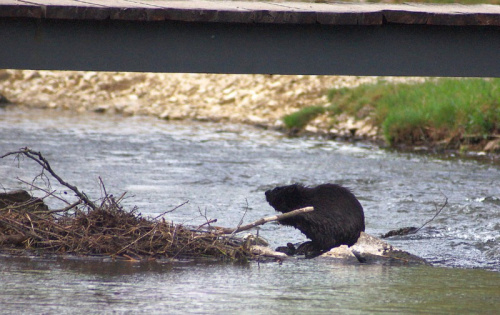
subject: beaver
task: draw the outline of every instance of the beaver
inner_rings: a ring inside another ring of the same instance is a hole
[[[350,190],[339,185],[327,183],[319,185],[315,187],[306,187],[299,184],[277,187],[271,190],[265,191],[266,199],[271,206],[277,211],[285,213],[301,208],[309,206],[314,207],[314,211],[297,215],[287,219],[281,219],[279,223],[297,228],[311,240],[308,245],[312,250],[323,252],[344,244],[350,246],[357,242],[361,232],[365,230],[364,213],[362,206]]]

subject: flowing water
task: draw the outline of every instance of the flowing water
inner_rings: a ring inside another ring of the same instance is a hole
[[[403,267],[372,265],[346,266],[321,259],[285,261],[282,265],[271,263],[242,266],[196,262],[177,264],[141,263],[0,257],[0,313],[91,313],[114,312],[197,313],[358,313],[495,313],[500,307],[500,166],[469,160],[392,152],[361,144],[354,145],[319,139],[289,139],[276,132],[229,124],[168,122],[149,117],[129,117],[9,108],[0,110],[0,155],[26,146],[42,152],[59,175],[91,196],[100,197],[99,176],[104,181],[107,191],[117,195],[127,192],[126,207],[138,206],[143,216],[156,216],[185,202],[190,201],[167,216],[176,223],[201,224],[206,220],[200,213],[218,220],[217,225],[235,227],[243,216],[246,223],[275,213],[265,200],[264,191],[275,186],[299,182],[307,185],[334,182],[351,188],[365,209],[367,233],[375,235],[406,226],[419,226],[433,217],[448,198],[448,203],[434,220],[415,235],[388,239],[391,244],[429,260],[436,267]],[[33,162],[9,157],[0,161],[0,189],[27,188],[17,178],[30,182],[41,171]],[[266,224],[259,232],[274,246],[306,240],[299,231],[274,224]],[[52,187],[67,198],[72,195],[52,181]]]

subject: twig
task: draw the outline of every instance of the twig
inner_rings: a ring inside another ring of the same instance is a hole
[[[213,223],[217,222],[217,219],[209,219],[207,216],[207,210],[206,206],[204,212],[201,211],[200,207],[198,207],[198,211],[203,218],[205,219],[205,223],[204,223],[200,225],[194,230],[191,231],[196,232],[200,230],[202,226],[208,225],[209,230],[211,228],[210,224]]]
[[[436,212],[432,218],[427,221],[422,225],[418,228],[414,227],[409,227],[401,228],[397,230],[392,230],[380,236],[382,238],[387,238],[393,236],[403,236],[408,235],[415,234],[429,223],[433,221],[441,212],[444,209],[448,202],[448,200],[447,196],[443,194],[444,198],[445,196],[445,201],[443,205],[442,205],[440,209],[437,209],[437,205],[435,203]]]
[[[269,222],[276,221],[289,218],[303,213],[311,212],[315,209],[312,207],[304,207],[306,208],[301,208],[290,212],[279,215],[272,216],[260,219],[249,224],[237,227],[238,228],[223,228],[218,230],[216,234],[233,234],[248,230],[253,228],[264,224]]]
[[[189,202],[189,201],[190,200],[186,201],[179,205],[173,208],[162,213],[154,218],[153,220],[155,220],[161,217],[166,214],[174,211],[181,207]]]
[[[36,185],[32,182],[33,183],[30,183],[19,178],[16,179],[21,182],[30,186],[31,186],[32,190],[34,188],[39,190],[45,193],[47,195],[43,197],[40,199],[44,199],[50,196],[51,197],[53,197],[67,204],[69,204],[70,203],[66,200],[56,195],[55,194],[56,190],[50,191]]]
[[[18,151],[10,152],[0,157],[0,158],[4,158],[11,155],[23,155],[33,160],[37,163],[42,166],[42,168],[48,172],[62,185],[72,190],[79,198],[83,200],[86,205],[88,205],[93,211],[97,208],[95,204],[90,200],[88,198],[84,193],[79,191],[78,188],[66,182],[53,171],[48,161],[44,158],[40,152],[37,152],[26,147]]]
[[[124,192],[117,200],[116,198],[116,203],[120,203],[127,193],[128,192]]]
[[[104,183],[101,177],[99,175],[98,177],[100,184],[100,186],[102,189],[104,193],[104,196],[108,196],[108,194],[105,187]]]
[[[33,237],[36,237],[37,239],[44,240],[43,236],[39,235],[35,232],[35,230],[39,232],[40,233],[50,235],[59,238],[60,236],[55,233],[35,227],[34,226],[28,215],[27,217],[30,222],[30,227],[22,223],[18,222],[15,220],[8,218],[4,218],[3,222],[1,223],[7,224],[12,227],[15,227],[12,225],[16,225],[15,229],[19,231],[21,231],[27,233]],[[18,228],[20,227],[24,229],[22,229]],[[31,226],[31,231],[30,229]]]
[[[210,219],[212,220],[208,220],[204,223],[200,225],[195,229],[197,230],[193,230],[196,232],[199,231],[202,227],[206,225],[211,225],[209,224],[217,222],[217,219]]]
[[[103,195],[104,196],[101,203],[100,208],[102,208],[106,202],[109,196],[106,190],[105,186],[101,177],[99,176],[98,178],[99,180],[101,191],[102,189],[101,196]]]
[[[80,238],[83,238],[83,235],[79,233],[74,230],[69,229],[68,227],[64,227],[57,223],[49,219],[39,216],[37,212],[33,212],[29,214],[33,215],[31,216],[35,216],[38,221],[44,221],[48,223],[51,227],[55,227],[69,234],[74,235]],[[52,233],[46,228],[45,230],[39,229],[41,232],[46,233]],[[41,214],[45,214],[48,212],[44,212]],[[56,234],[52,234],[52,236],[56,236]]]
[[[53,210],[47,211],[43,211],[43,213],[52,214],[62,212],[66,212],[72,209],[78,205],[83,201],[79,200],[74,203],[64,208],[60,209]],[[36,213],[40,213],[38,212],[33,212]]]
[[[429,223],[433,221],[440,213],[445,207],[448,203],[448,197],[445,195],[444,194],[445,200],[445,201],[443,205],[442,205],[440,209],[437,209],[437,206],[435,206],[437,211],[436,212],[434,216],[429,220],[424,223],[424,224],[410,234],[414,234],[416,233]]]
[[[246,206],[245,211],[237,226],[234,230],[230,235],[229,238],[232,238],[237,232],[241,227],[241,226],[243,223],[244,217],[245,217],[247,213],[249,208],[247,199],[245,199],[246,203]]]
[[[141,236],[140,236],[130,243],[119,250],[113,255],[111,256],[115,256],[118,255],[123,252],[123,251],[139,241],[148,235],[155,232],[157,228],[162,222],[163,221],[159,221],[155,223],[155,224],[152,228],[152,229],[147,232]],[[183,203],[170,210],[166,211],[153,219],[155,220],[167,213],[171,212],[177,209],[185,204],[189,202],[190,201],[187,201]]]
[[[126,249],[135,244],[142,239],[150,234],[155,232],[156,230],[156,229],[161,222],[157,222],[152,228],[152,229],[147,232],[141,236],[140,236],[133,241],[127,245],[123,247],[114,254],[112,255],[113,257],[118,255]]]

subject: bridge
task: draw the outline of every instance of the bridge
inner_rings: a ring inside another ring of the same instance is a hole
[[[461,5],[373,4],[339,4],[292,2],[189,1],[139,0],[0,0],[0,68],[46,70],[84,70],[107,71],[220,73],[318,74],[331,75],[442,76],[500,77],[500,6],[490,5],[465,6]]]

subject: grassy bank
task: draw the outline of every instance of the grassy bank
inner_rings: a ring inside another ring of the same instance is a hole
[[[393,146],[407,145],[416,146],[422,145],[454,149],[463,149],[482,150],[489,142],[497,140],[500,133],[500,79],[438,79],[419,83],[409,83],[389,84],[385,82],[362,85],[356,88],[331,89],[328,93],[328,98],[331,104],[321,110],[316,107],[301,110],[284,118],[285,125],[289,128],[302,128],[309,121],[321,114],[326,112],[332,118],[343,113],[360,120],[368,118],[369,122],[379,128],[380,136],[384,138],[387,143]]]

